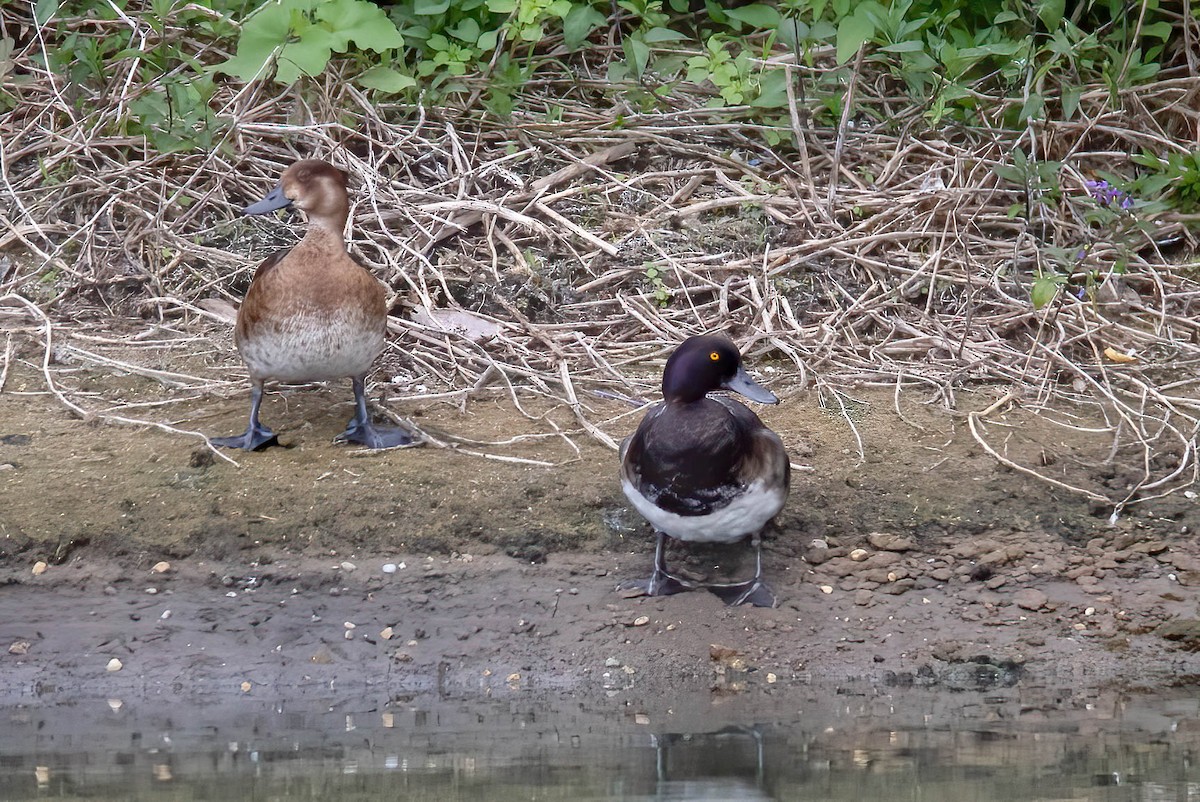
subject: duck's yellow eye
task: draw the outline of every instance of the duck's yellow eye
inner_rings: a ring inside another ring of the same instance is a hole
[[[715,362],[720,361],[720,354],[715,351],[709,353],[710,360]]]

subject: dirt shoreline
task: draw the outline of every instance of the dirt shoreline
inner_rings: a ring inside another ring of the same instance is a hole
[[[890,395],[869,396],[855,430],[798,392],[763,416],[784,438],[799,468],[791,499],[764,551],[766,571],[782,602],[776,610],[729,609],[703,590],[664,599],[621,598],[615,583],[648,572],[653,539],[620,497],[612,452],[585,436],[566,439],[497,400],[406,409],[422,426],[494,443],[524,433],[512,447],[472,446],[527,462],[504,462],[431,447],[368,455],[329,442],[343,424],[340,388],[298,390],[268,403],[288,447],[238,457],[240,468],[224,464],[178,435],[71,421],[43,394],[0,394],[0,584],[0,704],[14,703],[52,687],[56,694],[173,693],[205,688],[225,693],[286,693],[333,682],[416,692],[445,688],[482,693],[519,690],[666,693],[683,685],[736,692],[853,681],[962,691],[1030,682],[1077,687],[1149,688],[1191,683],[1200,678],[1200,630],[1194,588],[1200,581],[1200,549],[1194,541],[1195,500],[1180,494],[1133,509],[1111,526],[1103,509],[999,466],[962,432],[961,418],[915,402],[895,411]],[[1123,482],[1122,472],[1092,456],[1099,443],[1046,430],[1046,421],[1017,409],[992,421],[1011,428],[1004,447],[1012,459],[1037,453],[1065,478]],[[239,427],[240,402],[201,398],[188,409],[193,425],[217,431]],[[670,559],[688,572],[707,573],[746,552],[673,550]],[[613,405],[611,435],[619,436],[635,422]],[[966,402],[984,408],[991,398],[983,394]]]

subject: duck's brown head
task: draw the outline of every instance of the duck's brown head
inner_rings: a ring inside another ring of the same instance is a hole
[[[298,161],[285,170],[278,185],[263,199],[245,208],[243,214],[248,215],[261,214],[290,206],[294,206],[304,211],[312,224],[324,226],[340,232],[344,227],[349,207],[348,195],[346,190],[347,176],[345,172],[324,161],[311,159]]]

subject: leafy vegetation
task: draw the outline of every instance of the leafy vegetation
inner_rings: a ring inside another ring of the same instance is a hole
[[[762,144],[778,150],[793,146],[798,118],[803,125],[925,126],[968,125],[1011,129],[1078,119],[1086,106],[1120,108],[1126,90],[1155,79],[1185,44],[1177,14],[1156,0],[1143,0],[1133,8],[1114,0],[1069,3],[1057,0],[775,0],[732,7],[717,0],[467,0],[411,0],[391,3],[339,0],[36,0],[32,20],[45,38],[44,68],[66,80],[77,110],[84,111],[105,93],[124,92],[125,101],[96,127],[114,135],[139,137],[153,153],[176,153],[221,147],[228,122],[215,98],[229,84],[291,87],[302,96],[323,81],[348,81],[378,101],[482,109],[498,120],[535,107],[529,87],[541,75],[563,79],[620,127],[628,109],[647,112],[706,106],[717,119],[749,123]],[[1047,305],[1063,286],[1075,286],[1095,240],[1108,237],[1127,251],[1145,239],[1147,215],[1172,207],[1189,213],[1200,206],[1200,152],[1144,152],[1131,159],[1129,174],[1093,176],[1129,195],[1130,207],[1108,205],[1081,190],[1079,178],[1064,182],[1071,165],[1016,148],[1008,162],[993,166],[1002,187],[1014,193],[1010,216],[1023,220],[1043,244],[1042,265],[1030,288],[1034,306]],[[1067,236],[1038,228],[1042,209],[1075,203],[1087,224],[1084,233]],[[540,98],[536,108],[552,122],[555,105]],[[0,104],[12,108],[16,96],[4,88]],[[12,39],[0,42],[0,56],[14,48]],[[658,292],[662,278],[646,273]]]

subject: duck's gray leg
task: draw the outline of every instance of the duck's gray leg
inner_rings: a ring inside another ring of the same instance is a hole
[[[357,376],[352,379],[355,398],[356,413],[345,430],[334,439],[339,442],[356,442],[373,449],[407,445],[414,442],[412,435],[403,428],[396,426],[377,426],[371,423],[365,395],[365,376]]]
[[[761,549],[761,533],[755,535],[752,541],[756,554],[756,565],[755,574],[753,578],[744,582],[723,584],[711,584],[706,586],[712,592],[723,600],[728,605],[733,606],[747,603],[760,607],[775,607],[777,603],[777,598],[774,593],[762,578]]]
[[[640,590],[644,596],[661,596],[670,595],[693,589],[691,586],[673,576],[668,572],[665,561],[665,548],[666,534],[657,531],[657,538],[653,573],[648,579],[640,580],[628,580],[620,583],[616,589],[621,592]]]
[[[229,437],[211,438],[210,442],[214,445],[222,447],[237,448],[249,451],[255,450],[278,443],[275,433],[261,424],[259,420],[259,412],[263,395],[263,381],[252,380],[252,390],[250,416],[248,427],[243,434]]]

